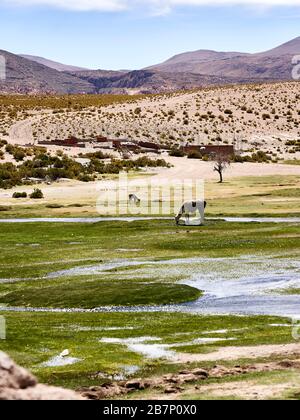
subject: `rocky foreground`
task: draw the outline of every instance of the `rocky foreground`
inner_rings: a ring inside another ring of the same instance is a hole
[[[26,370],[17,365],[4,353],[0,352],[0,400],[81,400],[85,399],[73,391],[63,389],[39,384],[36,378]]]
[[[146,379],[132,379],[127,381],[111,382],[104,383],[99,386],[78,389],[77,392],[60,388],[52,387],[38,383],[37,379],[25,369],[17,365],[5,354],[0,351],[0,400],[91,400],[124,399],[127,395],[132,394],[138,398],[141,391],[150,391],[150,395],[154,395],[159,399],[177,399],[184,391],[188,390],[193,391],[195,395],[201,391],[209,379],[218,379],[226,377],[232,378],[246,375],[252,373],[256,373],[278,371],[298,371],[300,368],[300,360],[286,360],[282,361],[241,366],[236,366],[232,368],[228,368],[223,366],[216,366],[210,369],[205,369],[199,368],[183,370],[176,374],[167,374],[161,377]]]
[[[229,368],[217,365],[210,369],[205,369],[199,368],[183,370],[176,374],[167,374],[161,377],[148,379],[134,379],[126,381],[112,382],[108,382],[98,386],[78,390],[83,397],[92,400],[99,400],[117,398],[123,399],[127,394],[135,393],[135,397],[139,398],[138,391],[150,391],[150,395],[155,395],[159,399],[178,399],[183,392],[188,389],[196,394],[202,390],[202,388],[209,379],[220,379],[225,377],[232,378],[238,377],[253,373],[257,373],[277,371],[300,370],[300,360],[283,360],[283,361],[240,366]]]

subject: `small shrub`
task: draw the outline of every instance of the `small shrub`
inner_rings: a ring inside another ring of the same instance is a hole
[[[16,150],[13,155],[14,159],[18,162],[23,161],[26,156],[27,155],[23,152],[25,151],[20,150]]]
[[[198,151],[192,151],[188,153],[188,159],[202,159],[202,154]]]
[[[272,119],[271,118],[270,114],[264,113],[262,116],[262,117],[264,120],[268,119]]]
[[[57,209],[64,208],[64,206],[59,204],[50,204],[46,205],[46,208],[53,209]]]
[[[77,203],[73,204],[71,204],[66,207],[73,208],[73,207],[76,208],[80,208],[85,207],[85,205]]]
[[[11,207],[9,206],[0,206],[0,212],[3,212],[11,210]]]
[[[27,198],[27,193],[25,192],[15,192],[12,197],[12,198],[17,199],[23,198]]]
[[[85,174],[81,174],[78,178],[79,181],[84,182],[89,182],[93,181],[93,177],[91,175]]]
[[[36,188],[30,196],[31,199],[43,199],[44,197],[43,193],[40,189]]]
[[[169,156],[174,157],[184,157],[185,155],[185,154],[182,149],[177,148],[173,148],[169,153]]]

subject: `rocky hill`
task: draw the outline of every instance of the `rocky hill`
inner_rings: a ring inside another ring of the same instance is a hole
[[[198,87],[216,85],[230,84],[237,82],[232,78],[227,78],[215,76],[187,73],[168,73],[150,70],[139,70],[125,73],[111,72],[77,72],[73,74],[94,85],[98,93],[146,93],[158,93],[192,89]]]
[[[6,80],[0,82],[0,93],[20,93],[24,94],[45,93],[56,93],[60,94],[75,93],[95,93],[95,88],[93,85],[86,81],[69,74],[62,73],[43,65],[8,52],[0,50],[0,55],[4,57],[6,62]]]
[[[180,72],[191,72],[204,75],[211,75],[228,78],[234,78],[238,80],[249,79],[256,81],[260,79],[281,80],[291,80],[292,76],[292,57],[300,54],[300,37],[295,39],[269,51],[255,54],[248,54],[236,52],[227,52],[229,53],[202,50],[180,54],[170,59],[163,63],[150,67],[150,69],[156,71],[177,73]]]
[[[87,70],[87,69],[75,66],[63,64],[58,62],[41,57],[23,54],[19,56],[38,63],[43,65],[61,72],[66,71],[64,72],[81,71]]]
[[[0,82],[0,93],[56,93],[60,94],[77,93],[113,93],[120,94],[168,92],[191,89],[204,86],[271,81],[287,81],[292,80],[292,58],[300,53],[300,37],[269,51],[255,54],[250,54],[238,52],[219,52],[208,50],[202,50],[180,54],[175,56],[163,63],[142,70],[128,71],[87,70],[65,65],[39,57],[27,56],[18,56],[4,51],[0,52],[7,60],[7,80]]]

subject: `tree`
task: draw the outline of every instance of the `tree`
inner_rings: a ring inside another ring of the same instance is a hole
[[[212,159],[214,163],[214,171],[218,173],[220,177],[220,179],[219,183],[223,183],[223,179],[225,170],[230,166],[231,160],[229,156],[223,153],[219,152],[220,153],[215,153]]]

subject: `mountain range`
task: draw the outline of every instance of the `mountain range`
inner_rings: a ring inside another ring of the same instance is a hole
[[[200,50],[177,55],[162,63],[141,70],[129,71],[89,70],[52,61],[45,58],[28,55],[17,55],[0,50],[0,55],[5,57],[7,65],[7,77],[5,81],[0,81],[0,93],[18,93],[37,94],[41,93],[56,94],[91,93],[99,94],[104,93],[126,94],[141,93],[155,93],[182,90],[205,86],[266,81],[285,81],[292,80],[292,58],[296,55],[300,55],[300,37],[268,51],[254,54],[235,52],[221,52],[206,50]]]
[[[47,59],[42,57],[29,55],[22,54],[19,56],[35,62],[41,64],[45,66],[61,72],[65,72],[80,71],[87,70],[86,68],[76,67],[78,66],[67,65],[54,61]]]

